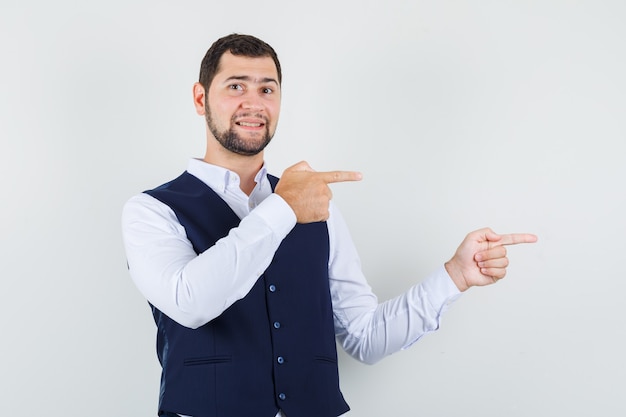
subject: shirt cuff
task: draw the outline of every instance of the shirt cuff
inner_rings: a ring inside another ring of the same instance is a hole
[[[443,265],[422,282],[422,286],[425,291],[432,306],[438,313],[440,315],[446,311],[451,304],[459,298],[462,294],[458,288],[454,283]]]
[[[278,237],[282,238],[286,237],[296,224],[296,216],[294,212],[282,197],[276,194],[271,194],[260,204],[253,210],[254,215],[258,216],[264,221],[265,221]]]

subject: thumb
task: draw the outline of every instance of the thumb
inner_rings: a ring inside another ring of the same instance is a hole
[[[495,233],[491,228],[487,227],[482,229],[477,230],[473,233],[477,242],[496,242],[500,240],[502,236]]]

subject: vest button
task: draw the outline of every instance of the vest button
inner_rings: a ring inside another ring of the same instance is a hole
[[[286,399],[286,395],[284,393],[280,393],[278,396],[278,397],[280,400],[284,400]]]
[[[269,286],[269,291],[271,292],[275,292],[276,290],[276,286],[272,284],[270,285]]]
[[[283,364],[285,361],[284,357],[280,356],[277,357],[277,361],[279,364]]]
[[[273,326],[275,329],[279,329],[281,326],[280,322],[277,321],[273,323]]]

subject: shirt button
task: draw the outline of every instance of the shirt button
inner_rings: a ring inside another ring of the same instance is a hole
[[[280,400],[284,400],[286,399],[286,395],[284,393],[280,393],[278,396],[278,397]]]
[[[273,325],[275,329],[279,329],[281,326],[280,322],[277,321],[273,323]]]
[[[269,286],[269,291],[271,292],[275,292],[276,290],[276,286],[272,284],[270,285]]]
[[[277,356],[277,361],[279,364],[283,364],[285,361],[284,357],[280,356],[278,358]]]

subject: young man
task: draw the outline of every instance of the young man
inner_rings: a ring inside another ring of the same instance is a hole
[[[315,172],[305,161],[291,166],[279,179],[268,174],[264,162],[264,149],[276,131],[281,101],[281,67],[275,52],[268,44],[252,36],[233,34],[215,41],[202,61],[199,82],[193,86],[193,99],[197,113],[206,119],[206,153],[203,159],[192,159],[183,175],[163,185],[130,198],[123,210],[123,232],[130,273],[140,291],[150,303],[158,330],[157,351],[162,367],[159,415],[251,417],[327,417],[340,415],[350,410],[339,389],[335,340],[356,359],[370,364],[417,341],[423,334],[436,330],[447,305],[470,287],[494,283],[505,275],[508,264],[505,245],[534,242],[537,237],[529,234],[498,235],[486,228],[468,234],[452,258],[429,277],[397,298],[379,304],[361,271],[358,255],[339,211],[331,202],[330,183],[361,180],[361,174],[347,171]]]

